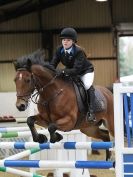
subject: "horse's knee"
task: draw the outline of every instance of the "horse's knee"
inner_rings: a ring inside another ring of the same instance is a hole
[[[48,127],[48,131],[50,132],[50,134],[55,132],[57,130],[57,126],[56,125],[52,123],[52,125],[51,123]]]
[[[35,116],[31,116],[27,118],[27,124],[30,126],[34,126],[36,120]]]

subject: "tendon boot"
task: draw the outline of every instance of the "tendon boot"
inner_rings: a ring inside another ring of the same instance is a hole
[[[95,96],[95,92],[93,91],[95,91],[93,86],[91,86],[87,91],[88,96],[89,100],[89,102],[88,106],[89,104],[88,109],[89,107],[87,114],[87,120],[90,122],[95,122],[96,120],[93,108],[94,104]]]

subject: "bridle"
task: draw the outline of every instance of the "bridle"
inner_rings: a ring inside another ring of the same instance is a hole
[[[43,102],[38,101],[38,98],[42,92],[54,82],[58,76],[57,74],[46,84],[43,86],[42,87],[41,83],[38,90],[37,87],[39,84],[40,83],[38,79],[39,76],[38,76],[33,73],[31,73],[31,88],[33,88],[33,91],[27,93],[22,95],[17,94],[17,96],[16,94],[17,98],[19,98],[25,101],[26,101],[27,97],[29,101],[30,98],[32,102],[36,104],[41,104],[45,106],[49,105],[49,102],[56,98],[59,95],[63,92],[63,89],[62,88],[60,89],[49,98],[48,99],[43,101]],[[31,72],[26,68],[21,68],[17,69],[17,71],[26,71]],[[35,92],[33,95],[34,90]]]
[[[58,76],[59,75],[55,75],[48,83],[43,86],[42,86],[37,90],[36,91],[32,96],[31,94],[31,98],[32,102],[34,102],[36,104],[41,104],[41,103],[37,101],[40,94],[48,87],[55,81]],[[59,91],[47,100],[43,101],[43,105],[49,105],[47,104],[62,92],[62,89],[59,90],[61,91]],[[34,79],[37,81],[34,83],[38,83],[37,78],[36,74],[35,76],[34,74]],[[34,98],[36,99],[33,99]]]
[[[30,99],[31,98],[31,94],[34,92],[35,88],[34,78],[32,72],[31,74],[31,85],[33,85],[33,89],[34,87],[33,91],[28,92],[25,94],[21,95],[17,93],[16,95],[17,97],[18,98],[23,100],[26,101],[25,99],[27,98]],[[28,71],[28,69],[24,68],[21,68],[17,69],[17,71]],[[30,71],[29,70],[29,72],[30,72]],[[32,88],[32,87],[31,86],[31,88]]]

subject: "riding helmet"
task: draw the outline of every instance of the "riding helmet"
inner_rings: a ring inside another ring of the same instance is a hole
[[[61,32],[60,37],[61,39],[66,38],[71,39],[75,42],[77,42],[77,33],[75,29],[73,28],[69,28],[71,27],[67,28],[64,28]]]

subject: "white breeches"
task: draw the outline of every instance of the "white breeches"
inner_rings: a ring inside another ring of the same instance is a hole
[[[88,90],[91,86],[93,84],[94,78],[94,72],[90,72],[92,73],[86,73],[85,75],[81,76],[81,79],[84,84],[86,90]]]

